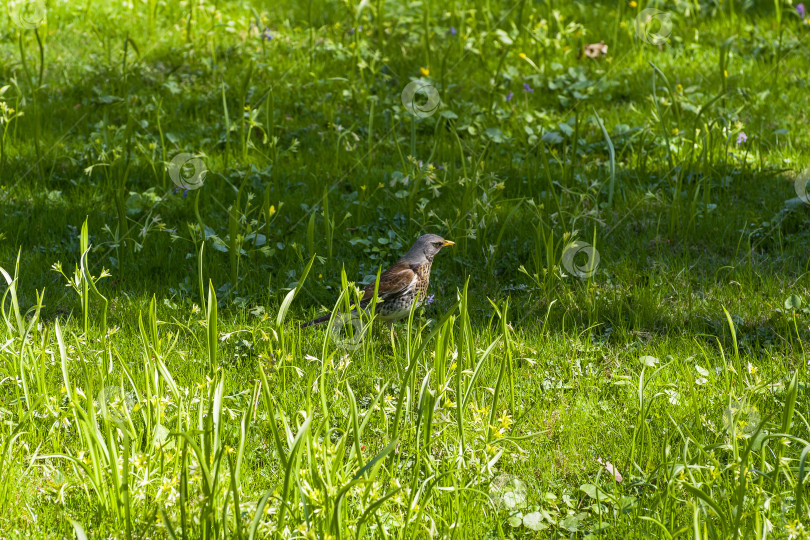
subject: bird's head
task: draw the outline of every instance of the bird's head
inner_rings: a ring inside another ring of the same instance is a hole
[[[434,234],[427,234],[418,238],[410,252],[415,252],[420,255],[424,255],[428,260],[432,260],[435,255],[444,247],[456,244],[452,241],[446,240],[439,236]]]

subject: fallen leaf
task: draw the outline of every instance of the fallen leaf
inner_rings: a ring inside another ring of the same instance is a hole
[[[616,482],[622,482],[623,478],[621,474],[610,461],[602,461],[601,457],[598,457],[597,460],[605,469],[605,470],[615,478]]]
[[[602,40],[598,43],[585,45],[578,56],[578,58],[581,58],[583,54],[589,58],[596,58],[607,55],[608,46]]]

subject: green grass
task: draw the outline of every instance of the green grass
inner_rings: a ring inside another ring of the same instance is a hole
[[[147,0],[130,4],[50,0],[4,4],[0,38],[0,307],[0,537],[226,538],[518,538],[806,538],[810,535],[808,386],[810,208],[795,190],[808,169],[807,90],[810,25],[785,1],[569,2],[183,2]],[[300,323],[356,301],[354,284],[369,283],[426,231],[455,240],[433,263],[430,303],[396,326],[350,327],[340,316],[322,327],[301,329]],[[597,250],[600,264],[567,250],[576,240]],[[603,40],[608,54],[590,58],[581,50]],[[644,26],[646,8],[659,8],[658,21]],[[402,102],[409,83],[427,89]],[[200,177],[180,157],[198,156]]]

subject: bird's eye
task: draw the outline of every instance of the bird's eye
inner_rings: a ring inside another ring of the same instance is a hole
[[[442,243],[440,242],[435,242],[432,244],[436,247],[441,247],[442,245]]]

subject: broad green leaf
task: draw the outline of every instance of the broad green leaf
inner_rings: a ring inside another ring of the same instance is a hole
[[[656,357],[650,356],[644,356],[640,357],[640,362],[644,365],[649,367],[653,367],[657,365],[659,361]]]
[[[802,305],[802,298],[796,295],[791,295],[785,300],[784,305],[785,309],[790,310],[799,310]]]
[[[533,512],[528,514],[523,517],[523,525],[529,529],[535,531],[539,531],[545,529],[549,527],[543,522],[543,517],[540,512]]]

